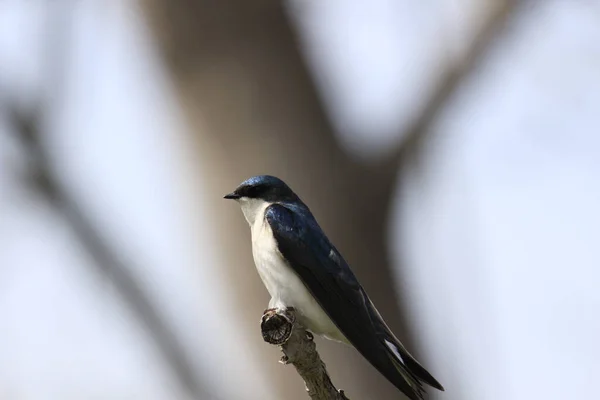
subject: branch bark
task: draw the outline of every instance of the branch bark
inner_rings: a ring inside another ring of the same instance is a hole
[[[305,329],[296,319],[293,309],[279,310],[271,309],[264,312],[261,322],[261,331],[264,339],[268,344],[279,345],[284,355],[280,361],[284,364],[292,364],[304,381],[308,395],[313,400],[348,400],[343,391],[335,388],[326,369],[325,365],[316,349],[312,334]]]

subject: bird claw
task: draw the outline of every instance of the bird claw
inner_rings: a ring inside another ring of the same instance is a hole
[[[269,308],[264,311],[262,316],[261,319],[261,323],[264,323],[266,318],[268,318],[277,313],[277,308]]]
[[[289,357],[287,355],[283,355],[280,359],[279,362],[284,365],[290,364],[289,363]]]
[[[295,313],[295,311],[296,311],[294,307],[287,307],[283,309],[279,308],[269,308],[264,310],[263,313],[262,317],[263,319],[268,316],[272,316],[273,314],[282,313]]]
[[[313,341],[314,340],[314,336],[311,332],[307,331],[305,331],[306,339],[310,341]]]

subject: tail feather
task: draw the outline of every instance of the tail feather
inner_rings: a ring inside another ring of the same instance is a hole
[[[404,347],[392,333],[388,331],[391,337],[384,339],[386,346],[390,352],[392,357],[396,359],[401,366],[413,377],[420,383],[421,381],[438,390],[444,391],[443,386],[423,367],[420,364]]]
[[[406,349],[391,331],[372,302],[369,301],[369,310],[371,314],[371,319],[374,325],[378,327],[377,331],[380,335],[380,339],[388,351],[388,355],[396,368],[405,381],[413,390],[415,394],[415,399],[422,399],[424,391],[421,381],[436,389],[444,391],[443,387]]]
[[[411,400],[423,400],[425,391],[421,382],[408,370],[404,364],[395,357],[395,355],[389,355],[390,359],[403,380],[411,388],[410,392],[403,391]]]

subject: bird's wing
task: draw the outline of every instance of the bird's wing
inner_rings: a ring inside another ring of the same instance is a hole
[[[413,400],[421,399],[423,390],[422,381],[442,390],[442,386],[408,353],[387,326],[350,269],[335,247],[331,244],[314,219],[307,210],[294,211],[281,204],[271,204],[265,211],[265,217],[271,228],[280,252],[333,322],[355,348],[377,369],[400,390]]]

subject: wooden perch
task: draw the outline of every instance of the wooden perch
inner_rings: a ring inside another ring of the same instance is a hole
[[[265,342],[275,345],[279,345],[283,353],[281,360],[283,364],[293,364],[297,371],[304,381],[309,397],[313,400],[348,400],[343,391],[335,388],[329,376],[325,366],[316,349],[312,334],[305,329],[296,319],[292,307],[285,310],[269,309],[263,314],[261,322],[261,331]]]

